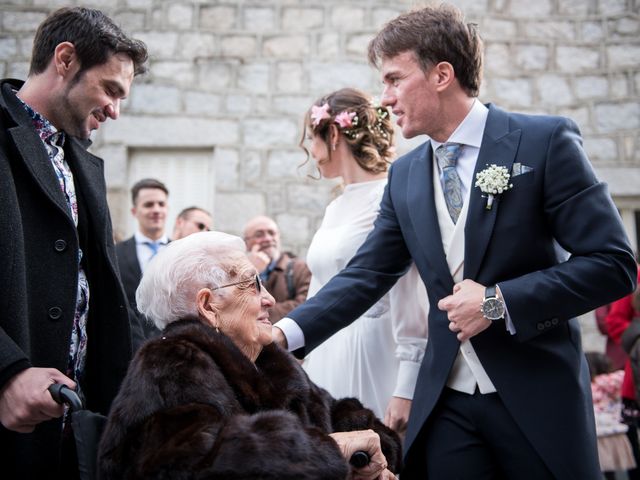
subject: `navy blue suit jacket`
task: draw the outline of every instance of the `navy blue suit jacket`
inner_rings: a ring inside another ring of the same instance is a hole
[[[556,477],[590,479],[599,475],[589,377],[581,346],[580,328],[576,316],[630,293],[635,287],[636,264],[619,216],[605,185],[597,180],[584,151],[577,126],[566,118],[510,114],[491,105],[474,174],[493,163],[511,170],[516,161],[533,170],[511,178],[512,188],[499,196],[490,211],[478,187],[472,187],[465,230],[464,277],[486,285],[499,283],[517,332],[510,336],[501,320],[471,339],[473,347],[509,412]],[[440,396],[459,348],[455,334],[449,330],[446,313],[437,309],[438,300],[452,293],[454,283],[446,262],[434,200],[431,145],[427,142],[393,163],[374,229],[346,268],[330,281],[317,295],[289,314],[303,329],[307,352],[356,319],[394,284],[414,260],[427,289],[431,307],[429,317],[429,340],[417,382],[405,443],[405,460],[411,469],[413,453],[423,452],[415,440]],[[553,239],[572,255],[567,262],[558,259]]]

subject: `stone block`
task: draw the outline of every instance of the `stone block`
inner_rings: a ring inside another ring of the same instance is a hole
[[[538,0],[534,2],[530,0],[511,0],[511,15],[515,17],[531,18],[534,17],[548,17],[552,14],[553,5],[550,0]]]
[[[17,48],[17,43],[15,38],[5,37],[0,39],[0,60],[8,60],[13,58],[16,56]]]
[[[127,148],[125,145],[103,145],[98,148],[91,148],[91,153],[103,159],[104,160],[105,178],[110,187],[124,188],[128,188],[127,167],[127,159],[128,161]]]
[[[562,107],[558,109],[557,114],[571,119],[577,124],[582,134],[593,134],[594,129],[590,120],[589,112],[589,108],[586,106],[579,106],[575,107],[571,106],[569,107]]]
[[[212,117],[219,115],[221,102],[220,95],[201,92],[185,92],[184,97],[185,110],[187,114],[197,114]]]
[[[383,25],[399,15],[399,14],[403,13],[403,10],[399,8],[398,9],[381,7],[379,8],[374,8],[372,11],[372,27],[377,30],[381,29]]]
[[[181,30],[191,28],[193,27],[193,18],[194,14],[193,10],[193,6],[183,3],[169,3],[167,9],[167,23],[169,27]]]
[[[498,43],[488,42],[485,47],[485,53],[484,57],[485,65],[485,70],[488,72],[493,72],[499,74],[510,71],[512,58],[509,45],[505,43]]]
[[[28,74],[29,68],[29,62],[7,62],[6,72],[6,76],[10,78],[22,79],[26,79]]]
[[[146,15],[144,12],[122,11],[113,15],[112,17],[115,23],[126,32],[137,31],[141,31],[145,29],[146,21]]]
[[[235,35],[233,36],[223,37],[221,43],[221,52],[223,56],[230,57],[239,57],[245,59],[249,57],[254,57],[256,54],[257,40],[255,36],[241,35]]]
[[[300,35],[276,35],[264,39],[263,44],[263,55],[266,57],[271,57],[289,59],[303,59],[309,55],[310,49],[308,36]]]
[[[455,0],[454,4],[463,11],[468,21],[477,21],[477,19],[472,17],[479,14],[484,16],[490,9],[488,0]]]
[[[607,97],[608,91],[608,82],[606,77],[592,75],[586,76],[574,77],[574,91],[577,99],[590,99]]]
[[[24,35],[18,34],[17,38],[18,44],[18,55],[26,60],[30,60],[32,53],[34,34],[30,32],[30,33]]]
[[[310,231],[309,224],[309,220],[306,216],[299,214],[283,213],[275,216],[275,219],[280,229],[283,245],[295,244],[305,244],[314,233]],[[298,254],[298,249],[294,249],[294,253]]]
[[[334,61],[340,54],[340,36],[336,33],[323,33],[318,35],[317,40],[317,59]]]
[[[317,181],[309,179],[305,179],[302,183],[296,183],[288,184],[286,188],[289,207],[291,211],[302,211],[315,214],[323,212],[330,201],[332,197],[331,191],[335,184],[324,180]]]
[[[124,4],[128,7],[131,8],[144,9],[148,9],[152,7],[153,5],[154,0],[124,0]]]
[[[638,185],[640,185],[640,170],[636,167],[608,167],[610,168],[601,167],[597,169],[598,178],[607,183],[612,196],[629,196],[638,197]]]
[[[580,28],[582,40],[586,42],[601,42],[605,37],[605,31],[603,22],[600,20],[595,20],[593,21],[586,21],[581,24]]]
[[[640,102],[636,101],[630,102],[610,103],[604,103],[595,105],[595,115],[597,131],[603,133],[616,133],[622,131],[634,130],[640,128]]]
[[[584,148],[590,160],[607,162],[614,161],[619,158],[617,142],[612,138],[606,137],[584,136]]]
[[[188,87],[194,84],[196,79],[196,71],[192,62],[182,61],[153,61],[150,66],[150,74],[154,80],[161,80],[166,83]]]
[[[276,15],[274,7],[245,7],[242,14],[243,16],[243,23],[245,31],[254,32],[259,32],[272,31],[276,29]]]
[[[361,64],[341,62],[332,62],[326,63],[310,62],[307,66],[308,70],[309,86],[314,91],[326,93],[333,91],[340,88],[349,86],[368,91],[373,89],[374,77],[379,87],[379,81],[371,68],[366,64]]]
[[[491,98],[495,99],[496,103],[502,103],[515,106],[530,106],[532,103],[532,87],[530,79],[520,78],[508,79],[510,78],[492,78],[491,84],[492,90],[492,94]]]
[[[574,41],[576,37],[576,27],[573,21],[556,21],[546,20],[544,21],[524,21],[522,24],[523,36],[530,39],[555,40]],[[527,0],[526,3],[532,3]]]
[[[302,149],[299,148],[294,150],[284,149],[273,150],[269,152],[267,159],[267,176],[274,179],[291,178],[298,178],[298,167],[305,162],[306,156]]]
[[[323,26],[324,22],[324,11],[320,8],[310,8],[288,7],[289,6],[283,8],[282,15],[282,30],[287,31],[298,31],[319,28]]]
[[[558,13],[562,15],[569,15],[573,17],[584,16],[588,14],[590,9],[590,2],[583,0],[558,0]]]
[[[554,106],[566,106],[572,103],[574,99],[572,91],[567,78],[559,75],[549,74],[545,75],[540,75],[536,80],[538,97],[542,104]]]
[[[260,151],[249,150],[244,152],[241,157],[242,177],[246,185],[253,186],[259,186],[263,185],[262,157],[262,152]]]
[[[218,191],[231,190],[239,188],[240,169],[239,154],[236,149],[226,148],[215,148],[214,153],[213,160],[215,168],[215,174],[216,190]]]
[[[173,57],[176,52],[178,37],[177,33],[154,31],[152,32],[137,32],[133,36],[143,41],[147,46],[150,58],[152,59],[164,59]]]
[[[619,37],[623,38],[624,37],[634,36],[637,38],[640,27],[640,21],[636,18],[625,17],[617,19],[608,21],[608,29],[612,34],[613,38]]]
[[[517,37],[517,25],[515,21],[498,18],[484,17],[479,27],[483,40],[488,41],[494,40],[495,41],[504,41],[507,39]]]
[[[632,68],[637,69],[640,64],[640,44],[633,45],[611,45],[606,47],[609,68],[612,70],[627,68]]]
[[[217,229],[224,232],[241,236],[243,227],[247,220],[257,215],[261,215],[266,213],[266,205],[265,194],[261,192],[250,193],[248,192],[239,193],[225,192],[220,192],[216,194],[215,205],[213,215]]]
[[[632,94],[629,88],[630,87],[629,80],[625,74],[620,74],[616,75],[612,75],[609,77],[610,83],[610,92],[609,99],[626,99],[632,96]]]
[[[39,24],[46,18],[47,14],[43,12],[29,11],[20,11],[4,10],[2,17],[2,33],[26,31],[27,32],[35,32]]]
[[[217,92],[230,86],[233,78],[233,70],[236,66],[228,62],[213,61],[201,61],[197,62],[198,68],[198,86],[205,90]]]
[[[128,107],[131,112],[143,114],[175,114],[181,112],[181,91],[179,88],[148,84],[142,84],[132,88]]]
[[[200,28],[207,30],[211,30],[217,32],[233,29],[237,27],[237,8],[232,5],[212,5],[214,6],[203,4],[200,9]]]
[[[238,87],[250,93],[265,93],[269,91],[270,87],[270,64],[252,63],[241,65],[238,70]]]
[[[365,11],[363,8],[346,5],[332,7],[331,12],[331,25],[334,29],[350,31],[364,28],[365,24]]]
[[[216,44],[214,35],[205,33],[182,33],[178,38],[179,50],[181,59],[208,58],[213,57],[216,51],[215,48]]]
[[[605,16],[621,14],[627,12],[627,4],[626,0],[598,0],[598,12]]]
[[[559,70],[568,73],[577,73],[596,70],[601,67],[601,57],[599,49],[594,47],[557,46],[556,55],[556,62]]]
[[[348,54],[354,55],[361,59],[367,59],[367,53],[368,45],[374,35],[373,33],[364,33],[362,34],[357,34],[348,36],[346,46],[346,50]]]
[[[106,143],[124,143],[130,145],[142,147],[146,146],[157,147],[183,147],[209,145],[235,145],[239,139],[239,130],[237,121],[221,119],[210,119],[179,116],[164,117],[144,115],[128,115],[120,117],[117,122],[107,122],[103,128],[102,137]]]
[[[237,94],[228,94],[225,100],[226,111],[230,113],[248,113],[252,111],[252,103],[251,96],[247,95]]]
[[[548,47],[544,45],[529,44],[527,45],[519,45],[515,47],[516,54],[515,57],[515,64],[521,69],[525,71],[538,71],[547,69],[549,61],[549,51]]]
[[[261,148],[283,146],[289,147],[295,145],[298,133],[298,128],[294,121],[288,119],[264,117],[266,118],[253,118],[244,120],[242,124],[242,128],[244,143],[249,147]]]
[[[283,92],[299,92],[304,88],[303,79],[303,70],[301,64],[292,62],[283,62],[276,65],[276,90]]]
[[[278,95],[273,98],[273,108],[274,112],[283,113],[293,115],[295,119],[299,120],[301,125],[305,114],[305,113],[310,107],[315,99],[310,96],[302,95]]]

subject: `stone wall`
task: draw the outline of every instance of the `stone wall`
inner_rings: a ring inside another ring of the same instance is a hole
[[[93,151],[104,158],[115,226],[121,234],[127,234],[128,187],[134,180],[126,176],[132,148],[211,149],[215,171],[213,214],[216,228],[238,233],[246,219],[261,212],[274,216],[281,225],[287,246],[304,254],[336,183],[307,179],[308,168],[297,168],[306,158],[298,146],[302,115],[315,98],[343,86],[355,86],[377,94],[380,90],[379,76],[365,61],[365,50],[370,37],[384,22],[418,4],[410,1],[352,0],[259,0],[219,1],[105,0],[81,2],[33,0],[4,1],[0,5],[0,75],[25,78],[34,30],[50,11],[63,5],[80,4],[101,8],[132,34],[148,43],[151,55],[150,73],[137,81],[118,121],[107,123],[95,138]],[[607,180],[635,241],[633,210],[640,208],[639,138],[640,128],[640,0],[456,0],[470,21],[477,22],[486,44],[486,66],[481,98],[512,110],[568,115],[576,120],[583,131],[586,149],[600,177]],[[424,139],[399,142],[401,154]]]

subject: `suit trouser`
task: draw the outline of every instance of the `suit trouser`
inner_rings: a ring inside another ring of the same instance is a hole
[[[494,480],[499,479],[538,480],[553,479],[554,477],[519,428],[504,406],[497,393],[481,394],[477,391],[471,395],[445,388],[435,408],[412,449],[413,454],[401,476],[402,480],[414,479],[445,480]]]

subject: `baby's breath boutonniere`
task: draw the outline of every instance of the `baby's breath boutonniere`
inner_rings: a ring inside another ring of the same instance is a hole
[[[486,209],[491,210],[495,196],[500,194],[514,186],[510,182],[510,174],[506,167],[491,164],[481,171],[476,174],[476,179],[475,186],[480,188],[481,192],[487,195]]]

